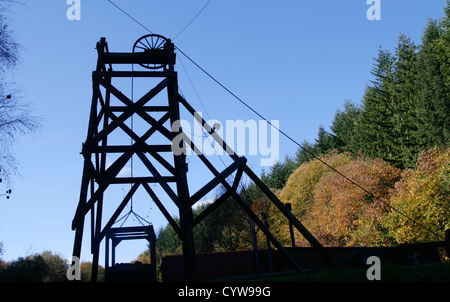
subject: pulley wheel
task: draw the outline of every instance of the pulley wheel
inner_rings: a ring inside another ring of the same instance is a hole
[[[160,35],[154,34],[150,34],[143,36],[136,41],[133,47],[133,53],[146,52],[151,52],[155,50],[164,50],[164,46],[167,40],[166,38]],[[141,66],[148,69],[158,69],[164,67],[164,65],[162,64],[138,64]]]

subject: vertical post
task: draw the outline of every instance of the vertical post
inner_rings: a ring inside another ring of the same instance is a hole
[[[270,241],[268,237],[267,238],[267,247],[268,257],[269,271],[271,275],[273,272],[273,268],[272,259]],[[264,224],[267,229],[269,229],[268,218],[266,213],[262,212],[261,214]]]
[[[150,256],[152,275],[152,280],[156,281],[156,251],[155,238],[155,234],[153,228],[151,229],[151,233],[149,233],[150,237]]]
[[[179,209],[181,235],[184,260],[185,277],[187,282],[197,282],[197,273],[195,255],[195,249],[193,233],[194,221],[191,205],[189,201],[189,193],[187,181],[187,177],[186,152],[181,152],[180,156],[174,154],[175,174],[178,197],[180,202]],[[180,120],[179,104],[178,97],[177,73],[173,71],[173,67],[171,64],[168,69],[172,72],[167,88],[171,125]],[[169,40],[165,46],[169,49],[173,48],[173,44]],[[174,130],[177,131],[173,133],[174,137],[182,132],[182,128]]]
[[[81,253],[82,239],[84,224],[84,217],[83,217],[80,219],[81,221],[77,227],[76,228],[75,233],[75,237],[74,244],[73,253],[72,253],[74,257],[78,257],[78,259],[80,259]]]
[[[99,243],[96,242],[95,244],[93,258],[91,276],[91,281],[93,282],[97,282],[98,273],[99,259],[99,254],[100,248]]]
[[[291,221],[289,219],[289,228],[291,241],[292,247],[295,247],[295,241],[293,225]],[[292,211],[292,207],[291,203],[286,203],[285,205],[288,211],[290,212]]]
[[[105,270],[108,269],[109,265],[109,243],[110,239],[109,232],[107,232],[105,240]]]
[[[253,246],[255,259],[255,264],[256,272],[259,276],[260,274],[260,267],[258,251],[257,246],[257,241],[255,229],[254,222],[251,218],[249,218],[250,230],[251,230]]]
[[[111,263],[111,267],[114,267],[116,263],[115,256],[115,249],[117,245],[116,237],[115,233],[112,233],[111,239],[112,243],[111,245],[112,247],[111,252],[111,256],[112,260]]]

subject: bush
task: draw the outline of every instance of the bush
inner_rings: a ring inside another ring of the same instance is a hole
[[[395,188],[392,192],[391,205],[407,216],[414,220],[409,219],[395,211],[391,211],[383,218],[383,225],[389,230],[390,236],[394,239],[396,243],[417,242],[440,240],[437,236],[433,236],[432,232],[443,236],[445,230],[450,228],[450,149],[443,151],[436,148],[422,152],[418,158],[416,170],[410,169],[403,172],[401,181],[396,184]]]
[[[16,260],[5,264],[1,270],[0,268],[0,281],[5,282],[59,282],[68,281],[66,277],[67,266],[65,260],[49,251],[46,251],[41,254],[36,254],[25,257],[20,257]]]
[[[318,160],[314,160],[301,166],[294,172],[280,195],[281,200],[292,204],[294,214],[305,226],[323,245],[332,246],[369,245],[378,244],[384,241],[384,230],[381,224],[386,205],[370,194],[356,186],[341,175],[330,169]],[[322,159],[335,169],[379,198],[388,199],[390,191],[400,178],[400,171],[379,159],[372,159],[361,156],[354,158],[350,154],[342,153],[329,155]],[[298,245],[307,245],[306,239],[297,235],[296,240]]]

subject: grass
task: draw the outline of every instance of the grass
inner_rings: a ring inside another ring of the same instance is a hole
[[[375,281],[378,282],[450,282],[450,262],[445,263],[436,263],[413,265],[409,266],[388,264],[381,266],[381,281]],[[344,269],[346,270],[329,271],[306,274],[300,274],[261,278],[250,280],[256,282],[369,282],[366,276],[367,270],[363,269]]]

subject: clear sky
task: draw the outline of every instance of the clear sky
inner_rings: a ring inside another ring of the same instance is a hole
[[[399,34],[403,32],[419,44],[427,18],[443,17],[444,0],[381,0],[381,20],[368,21],[366,13],[370,7],[365,0],[285,0],[281,1],[267,0],[212,0],[199,17],[172,42],[242,99],[268,119],[279,120],[279,127],[299,142],[306,140],[313,141],[321,124],[328,129],[337,109],[342,109],[345,99],[359,104],[364,91],[371,78],[370,71],[379,47],[394,50]],[[13,179],[11,199],[0,198],[0,241],[4,243],[5,252],[1,258],[8,261],[30,254],[50,250],[68,259],[72,252],[74,235],[71,224],[79,198],[82,167],[81,145],[86,138],[92,90],[91,72],[95,69],[97,57],[95,46],[100,37],[106,37],[111,51],[124,52],[130,51],[135,41],[147,32],[106,0],[81,0],[81,21],[69,21],[65,15],[69,7],[65,0],[21,0],[25,5],[15,4],[9,13],[17,41],[21,44],[21,62],[13,76],[25,99],[34,106],[34,114],[44,119],[44,125],[38,134],[22,138],[14,148],[21,175]],[[200,112],[205,107],[209,117],[222,121],[260,119],[208,78],[185,58],[178,53],[177,68],[180,88],[190,103]],[[152,1],[148,0],[114,0],[115,3],[152,31],[170,38],[174,38],[208,1],[204,0],[183,1],[179,0]],[[156,230],[167,223],[147,199],[138,214],[154,224]],[[145,242],[123,246],[118,251],[118,261],[132,261],[145,247]],[[297,146],[280,136],[280,157],[296,154]],[[91,260],[89,249],[89,230],[86,229],[81,260]],[[249,164],[259,174],[261,170],[258,156],[248,156]],[[202,173],[193,177],[198,180],[202,179]],[[9,189],[0,184],[0,191]]]

